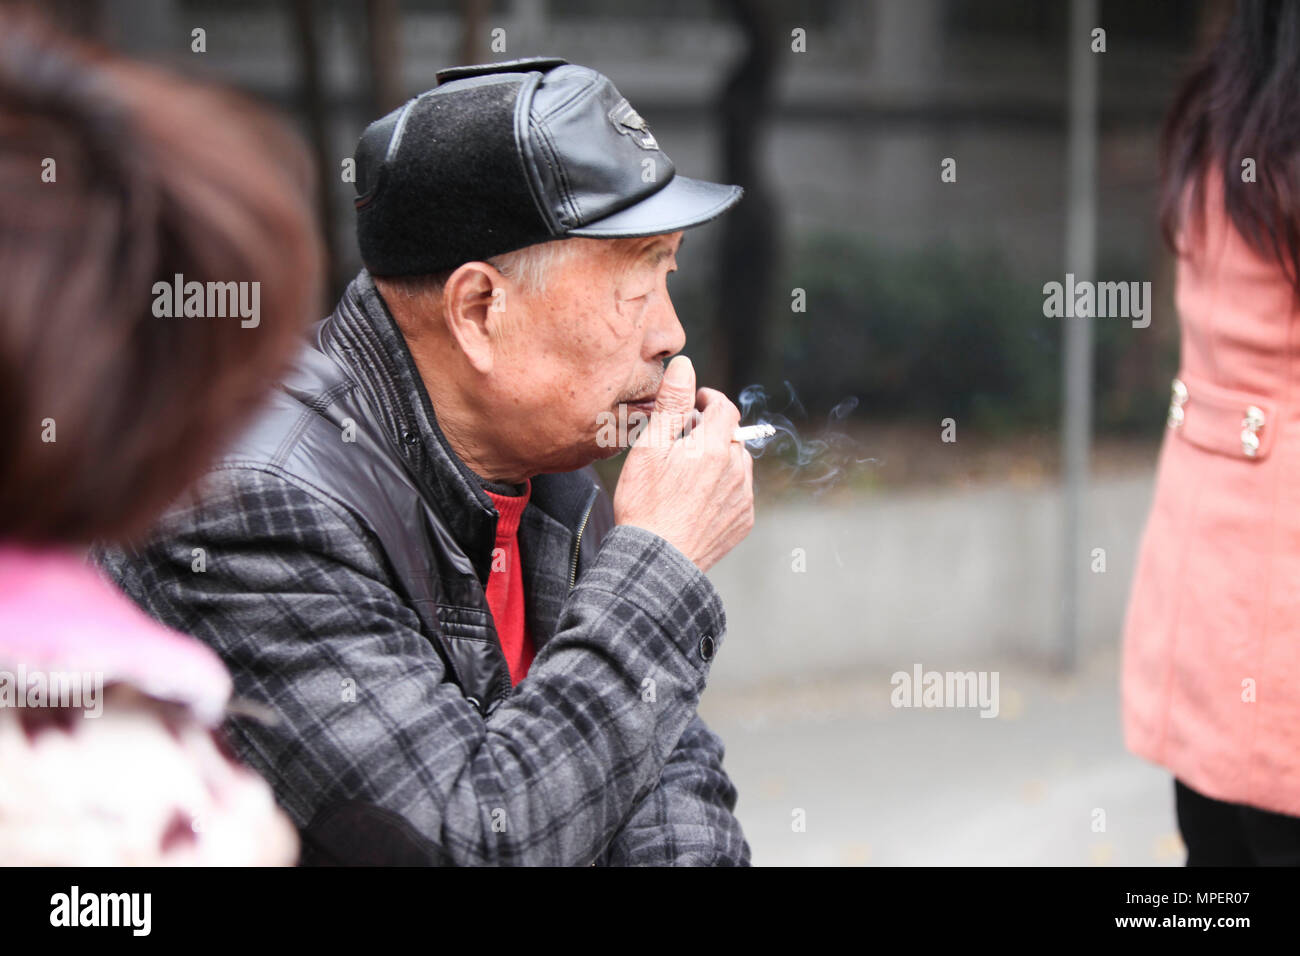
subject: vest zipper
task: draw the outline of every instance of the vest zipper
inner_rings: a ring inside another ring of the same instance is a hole
[[[589,519],[591,512],[598,497],[598,489],[593,487],[593,493],[588,504],[575,539],[571,569],[569,588],[571,591],[576,585],[576,579],[579,560],[581,538]]]

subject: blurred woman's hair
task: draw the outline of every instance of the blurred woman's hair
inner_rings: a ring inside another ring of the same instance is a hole
[[[297,138],[262,110],[231,93],[193,83],[57,35],[38,20],[0,10],[0,429],[0,540],[69,545],[127,537],[143,530],[208,464],[248,418],[285,366],[308,321],[317,316],[322,259],[309,194],[311,179],[307,154]],[[153,284],[172,283],[178,274],[184,281],[260,283],[260,322],[246,328],[239,317],[155,317]]]
[[[1167,119],[1161,142],[1161,226],[1166,240],[1176,252],[1183,229],[1203,226],[1206,176],[1222,175],[1226,211],[1240,235],[1263,257],[1276,260],[1300,295],[1300,2],[1296,0],[1239,0],[1181,87]],[[1243,182],[1244,160],[1254,161],[1256,182]]]

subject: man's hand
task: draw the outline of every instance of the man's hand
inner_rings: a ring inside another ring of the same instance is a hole
[[[753,460],[742,443],[731,439],[741,415],[738,409],[722,392],[704,387],[696,391],[694,368],[687,357],[679,355],[669,362],[648,424],[643,428],[629,452],[616,489],[613,504],[616,523],[641,527],[660,535],[688,557],[705,572],[749,534],[754,522],[752,482]],[[686,438],[678,438],[694,417],[699,419]]]

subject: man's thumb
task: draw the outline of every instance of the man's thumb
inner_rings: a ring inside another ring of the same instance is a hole
[[[676,416],[684,419],[695,406],[695,373],[690,359],[684,355],[678,355],[669,361],[656,398],[654,411],[657,416]]]

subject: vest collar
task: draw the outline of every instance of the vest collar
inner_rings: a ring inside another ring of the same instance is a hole
[[[496,509],[475,475],[452,450],[439,425],[427,391],[404,338],[366,269],[362,269],[347,287],[333,315],[322,326],[321,343],[359,384],[387,441],[441,515],[472,562],[481,581],[488,580],[497,519]],[[532,476],[529,506],[541,509],[573,533],[588,509],[592,482],[579,471]]]

